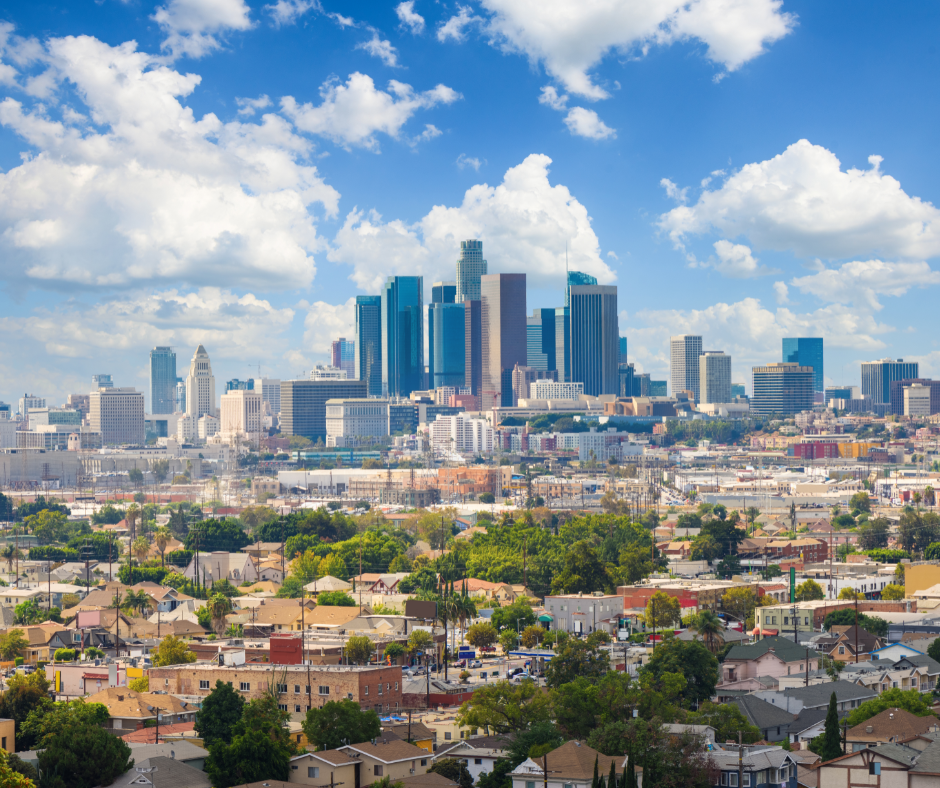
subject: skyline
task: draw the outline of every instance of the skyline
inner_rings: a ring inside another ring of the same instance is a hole
[[[919,362],[922,376],[940,376],[940,351],[926,329],[938,247],[937,162],[928,141],[937,111],[923,102],[939,57],[928,33],[940,12],[932,8],[899,8],[887,18],[873,3],[854,6],[851,14],[798,2],[748,1],[752,16],[721,41],[699,21],[666,22],[668,9],[642,29],[601,2],[584,5],[573,27],[542,38],[512,0],[456,6],[415,0],[404,14],[398,4],[214,3],[230,14],[213,18],[201,0],[172,0],[166,3],[41,4],[7,9],[0,55],[0,228],[4,346],[0,399],[11,403],[28,391],[55,403],[90,388],[91,374],[110,371],[116,384],[149,392],[148,353],[156,346],[172,346],[184,357],[205,344],[219,380],[260,375],[288,379],[329,360],[330,341],[354,335],[354,297],[378,293],[387,276],[422,275],[429,304],[432,281],[454,280],[460,240],[480,238],[490,273],[526,273],[528,310],[562,306],[565,263],[618,288],[619,328],[638,370],[668,380],[669,336],[695,333],[733,358],[733,382],[751,386],[750,367],[778,361],[783,336],[822,336],[826,346],[826,384],[861,385],[860,363],[888,357]],[[349,101],[357,96],[370,111],[356,114]],[[541,21],[552,22],[555,5],[545,3]]]

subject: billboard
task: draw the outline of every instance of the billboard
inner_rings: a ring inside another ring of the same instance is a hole
[[[430,621],[437,618],[437,603],[433,601],[411,600],[405,600],[405,616]]]

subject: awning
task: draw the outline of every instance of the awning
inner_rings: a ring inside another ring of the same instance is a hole
[[[762,632],[763,635],[770,635],[775,636],[779,633],[777,629],[764,629]]]
[[[538,617],[539,622],[540,621],[546,622],[550,622],[549,623],[553,621],[553,616],[552,616],[548,614],[543,614]]]

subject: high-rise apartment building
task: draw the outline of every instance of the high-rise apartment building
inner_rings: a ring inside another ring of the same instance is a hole
[[[89,396],[89,421],[92,432],[100,433],[103,445],[143,444],[145,440],[145,428],[144,395],[133,388],[116,388],[110,387],[92,391]]]
[[[281,380],[269,378],[254,378],[254,391],[261,393],[262,402],[268,404],[271,414],[275,415],[279,414],[281,409],[280,392],[280,388]]]
[[[259,391],[242,389],[227,391],[220,399],[220,418],[219,430],[226,439],[231,441],[238,440],[256,441],[260,440],[262,429],[262,397]]]
[[[366,382],[368,396],[382,396],[382,363],[381,296],[357,296],[355,307],[356,333],[355,361],[356,377]]]
[[[525,366],[527,358],[526,305],[526,274],[495,274],[482,276],[480,290],[481,312],[481,350],[482,382],[481,409],[487,409],[497,406],[513,406],[512,371],[517,364]]]
[[[610,394],[616,395],[619,391],[618,369],[619,355],[619,339],[616,286],[584,285],[569,285],[570,306],[571,360],[571,382],[584,383],[584,393],[591,396]]]
[[[423,276],[392,276],[387,279],[381,294],[382,368],[382,395],[394,397],[406,397],[416,390],[421,390],[425,368],[423,290]]]
[[[444,386],[463,387],[465,378],[465,312],[464,303],[455,303],[456,291],[456,282],[435,282],[432,286],[432,302],[428,307],[428,388],[435,389]]]
[[[464,387],[469,389],[472,396],[480,398],[482,390],[482,347],[481,302],[477,300],[468,300],[463,302],[465,323],[465,366]]]
[[[705,351],[699,359],[700,367],[700,391],[702,404],[709,404],[716,403],[724,404],[732,402],[731,389],[731,357],[722,351]]]
[[[793,363],[774,363],[752,368],[753,382],[753,395],[750,402],[750,413],[758,417],[791,415],[812,409],[814,402],[814,369],[809,366],[803,366]]]
[[[556,366],[558,374],[558,380],[562,382],[571,381],[571,363],[570,310],[567,306],[562,308],[555,308],[555,337],[556,345],[555,350]]]
[[[177,380],[176,363],[176,354],[171,347],[159,346],[153,348],[150,353],[150,373],[151,413],[156,414],[171,414],[176,410],[175,392]]]
[[[570,307],[570,291],[572,286],[577,286],[598,285],[596,277],[582,272],[574,271],[568,271],[566,277],[565,304],[565,308]]]
[[[861,369],[862,395],[871,399],[873,403],[881,404],[890,403],[890,387],[892,382],[907,379],[919,379],[919,364],[915,362],[905,362],[901,359],[883,359],[878,361],[868,362],[862,362]]]
[[[670,374],[673,397],[680,391],[691,391],[696,402],[700,401],[700,360],[703,346],[702,337],[697,335],[679,335],[670,338]]]
[[[284,436],[298,435],[314,441],[321,439],[325,442],[327,438],[326,423],[326,401],[332,399],[352,399],[365,397],[366,380],[337,379],[333,380],[285,380],[281,382],[281,431]]]
[[[186,380],[186,415],[198,418],[205,415],[215,416],[216,409],[215,386],[215,379],[213,374],[209,357],[203,345],[199,344],[192,358],[189,373]]]
[[[821,393],[825,392],[824,373],[824,347],[823,338],[807,338],[782,338],[782,361],[812,367],[814,371],[814,392]]]
[[[44,398],[38,397],[32,394],[24,394],[24,397],[19,398],[18,403],[18,411],[21,417],[27,418],[29,409],[34,408],[46,408],[46,402]]]
[[[546,371],[553,371],[557,369],[556,360],[556,330],[555,309],[534,309],[531,316],[526,319],[527,343],[527,366],[537,370]]]
[[[341,337],[331,343],[331,360],[332,366],[346,370],[348,379],[356,379],[355,347],[355,343]]]
[[[461,242],[461,254],[456,265],[456,289],[455,302],[462,302],[468,300],[481,300],[481,277],[487,274],[487,261],[483,259],[482,240],[467,240]]]
[[[113,387],[112,375],[110,374],[99,373],[99,374],[92,375],[92,389],[96,390],[100,388],[108,388]]]

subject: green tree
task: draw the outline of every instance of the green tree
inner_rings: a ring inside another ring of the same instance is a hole
[[[856,614],[854,608],[844,608],[827,614],[823,623],[823,630],[830,631],[833,626],[850,626],[855,624]],[[858,613],[858,625],[864,630],[882,639],[887,638],[888,622],[878,617]]]
[[[700,534],[693,539],[690,555],[691,560],[696,561],[705,561],[710,562],[719,557],[722,553],[721,545],[710,535],[704,534]]]
[[[701,637],[704,644],[709,651],[714,654],[718,651],[723,643],[723,634],[725,630],[723,622],[714,612],[707,610],[702,610],[695,618],[692,624],[692,629]]]
[[[470,700],[464,702],[458,712],[457,719],[459,724],[473,728],[482,728],[489,732],[501,734],[514,733],[525,730],[536,722],[546,722],[550,720],[552,711],[550,698],[532,682],[523,682],[516,686],[507,681],[499,681],[494,683],[485,685],[475,690]]]
[[[601,590],[609,590],[612,585],[611,580],[606,569],[593,546],[588,541],[584,540],[574,544],[565,556],[564,569],[555,578],[552,582],[552,592],[556,594],[569,594],[582,593],[589,594]]]
[[[196,661],[196,654],[188,649],[187,645],[175,636],[171,635],[164,638],[160,643],[157,649],[153,654],[153,665],[156,667],[163,667],[178,664],[184,664]]]
[[[551,694],[554,717],[556,723],[564,735],[570,738],[586,740],[598,722],[598,686],[595,682],[583,676],[579,676],[572,681],[558,686],[552,690]]]
[[[903,586],[897,585],[892,583],[888,585],[882,590],[881,597],[883,600],[894,601],[903,600],[905,597],[905,590]]]
[[[407,648],[399,643],[393,642],[388,644],[387,644],[383,652],[383,656],[394,664],[402,656],[407,653]]]
[[[685,678],[686,686],[682,693],[683,699],[689,704],[698,705],[709,699],[713,694],[719,678],[718,662],[716,657],[707,650],[703,644],[697,641],[685,641],[674,638],[669,638],[654,650],[652,657],[642,671],[657,680],[662,680],[664,674],[673,673],[681,674]]]
[[[0,787],[5,788],[35,788],[39,780],[38,772],[32,764],[23,760],[17,755],[0,750]]]
[[[149,693],[149,676],[142,676],[138,678],[132,679],[127,686],[133,691],[143,693]]]
[[[205,608],[210,614],[213,630],[218,634],[222,634],[226,627],[226,616],[232,613],[233,608],[231,600],[223,594],[219,593],[215,593],[206,603]]]
[[[535,624],[536,618],[530,604],[523,600],[518,599],[508,606],[496,608],[490,618],[490,623],[500,632],[504,627],[520,631],[526,627]]]
[[[933,713],[931,708],[932,700],[929,695],[922,694],[917,690],[903,690],[899,688],[891,688],[883,692],[877,697],[864,702],[851,712],[847,718],[850,727],[857,725],[889,708],[896,708],[905,710],[917,716],[927,716]]]
[[[54,662],[70,662],[75,660],[77,650],[69,648],[58,648],[54,653],[53,658]]]
[[[28,675],[18,673],[7,680],[7,689],[0,697],[0,717],[15,720],[16,744],[20,750],[29,750],[36,744],[32,736],[23,732],[22,727],[30,713],[37,709],[45,710],[52,707],[52,702],[49,698],[49,690],[50,684],[43,673],[38,671]]]
[[[307,713],[302,727],[308,741],[315,746],[317,750],[327,750],[339,748],[345,742],[351,744],[366,742],[378,736],[381,731],[381,724],[378,716],[373,710],[365,711],[355,702],[346,699],[339,701],[329,701],[319,708],[311,708]]]
[[[558,688],[581,677],[594,681],[603,677],[609,671],[609,659],[606,652],[581,640],[570,639],[556,649],[556,654],[548,663],[545,669],[546,685],[552,688]]]
[[[130,747],[120,738],[113,735],[98,724],[84,722],[73,724],[49,737],[38,757],[39,773],[44,776],[43,785],[52,788],[92,788],[113,783],[116,777],[131,769],[134,763]]]
[[[217,679],[215,687],[205,699],[196,715],[194,728],[196,732],[204,742],[206,747],[217,741],[230,741],[235,727],[241,719],[246,704],[244,698],[226,682]]]
[[[723,557],[716,567],[715,572],[718,577],[725,579],[730,579],[736,575],[741,574],[742,569],[739,557],[735,554],[728,554]]]
[[[745,622],[752,616],[758,603],[757,597],[754,590],[749,587],[740,587],[730,589],[722,596],[722,606],[725,611],[736,619]]]
[[[797,601],[806,601],[823,600],[825,596],[823,589],[815,580],[808,579],[796,587],[795,592]]]
[[[74,726],[87,725],[103,725],[109,720],[110,714],[106,706],[99,703],[88,703],[83,699],[77,699],[72,701],[49,704],[38,707],[29,713],[21,728],[22,735],[29,738],[36,748],[47,747],[55,736],[66,734]]]
[[[21,656],[29,644],[21,629],[11,629],[0,636],[0,657],[5,661],[12,661],[17,657]]]
[[[851,496],[849,504],[850,510],[854,512],[865,512],[872,513],[871,502],[868,493],[863,491],[859,491]]]
[[[936,660],[940,660],[940,637],[933,640],[927,650],[927,655]]]
[[[715,728],[716,732],[715,737],[717,741],[736,741],[738,732],[742,733],[744,743],[755,743],[761,739],[761,731],[746,718],[735,704],[728,703],[717,704],[709,701],[702,704],[698,710],[688,715],[688,723],[699,725],[709,725]]]
[[[499,642],[503,652],[505,654],[515,650],[519,647],[519,634],[515,629],[506,628],[499,634]]]
[[[26,518],[26,525],[41,544],[47,545],[59,542],[65,541],[69,525],[66,514],[56,511],[44,510]]]
[[[522,632],[521,637],[522,645],[526,648],[531,649],[537,647],[544,637],[545,631],[542,627],[535,625],[526,627]]]
[[[862,551],[887,548],[889,536],[889,528],[890,524],[886,518],[875,518],[877,519],[867,521],[858,527],[858,546]]]
[[[679,599],[657,590],[648,601],[644,617],[647,629],[651,629],[654,634],[658,630],[673,626],[680,623],[681,611]]]
[[[407,647],[408,651],[413,654],[420,652],[424,652],[433,649],[434,640],[432,636],[428,631],[424,630],[415,629],[409,635]]]
[[[435,761],[433,766],[427,771],[430,773],[435,773],[447,778],[455,783],[462,788],[473,788],[473,779],[467,767],[462,760],[451,758],[444,758]]]
[[[347,639],[345,649],[345,653],[348,660],[353,663],[362,665],[368,664],[375,653],[375,648],[372,640],[367,636],[352,636]]]
[[[330,592],[321,592],[317,597],[317,606],[333,606],[354,607],[358,605],[357,601],[344,591],[334,591]]]
[[[471,625],[468,629],[466,635],[466,641],[476,648],[482,648],[492,646],[497,642],[498,634],[495,628],[491,623],[485,622],[481,622]]]
[[[823,733],[811,741],[809,749],[818,754],[824,763],[842,755],[842,748],[838,714],[836,694],[832,692],[830,699]]]
[[[218,520],[214,519],[203,520],[199,525],[198,534],[192,531],[186,535],[184,545],[187,550],[195,550],[197,537],[200,551],[207,552],[219,551],[230,552],[237,552],[250,543],[250,538],[237,520],[228,518]]]

